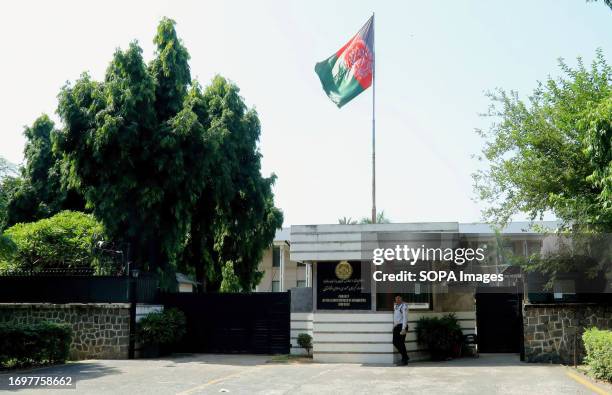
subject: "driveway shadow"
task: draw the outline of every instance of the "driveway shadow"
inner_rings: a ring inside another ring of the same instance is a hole
[[[239,354],[173,354],[167,357],[163,357],[144,359],[139,359],[143,361],[162,361],[167,362],[170,364],[180,364],[193,363],[219,365],[240,366],[253,366],[264,365],[270,360],[271,356],[267,355]]]
[[[521,361],[519,354],[480,354],[480,357],[476,358],[470,357],[459,358],[446,361],[430,361],[424,360],[411,362],[405,367],[439,367],[443,368],[450,367],[479,367],[512,366],[525,366],[526,363]],[[385,364],[362,364],[362,366],[382,367],[386,366],[390,367],[395,365]]]

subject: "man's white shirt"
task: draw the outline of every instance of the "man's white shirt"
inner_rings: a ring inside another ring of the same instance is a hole
[[[399,304],[394,304],[394,327],[397,325],[401,324],[402,326],[402,330],[405,330],[407,327],[408,312],[408,308],[406,303],[403,303]]]

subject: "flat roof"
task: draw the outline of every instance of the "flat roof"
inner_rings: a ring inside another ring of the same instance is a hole
[[[344,224],[294,225],[290,229],[289,240],[291,245],[290,250],[290,259],[294,261],[321,261],[361,259],[365,251],[370,251],[364,245],[362,237],[370,233],[391,233],[395,232],[422,233],[455,233],[469,235],[473,235],[473,237],[492,236],[496,233],[494,225],[485,223],[433,222],[421,222],[417,223],[361,224],[348,225]],[[531,222],[523,221],[509,224],[499,231],[503,234],[531,238],[548,231],[553,231],[557,229],[560,223],[556,221],[535,221]]]

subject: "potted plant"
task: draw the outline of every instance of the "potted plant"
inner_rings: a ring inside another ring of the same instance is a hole
[[[426,345],[431,354],[432,360],[444,360],[453,357],[460,356],[462,341],[462,334],[459,323],[454,314],[449,314],[442,317],[423,317],[417,322],[416,331],[418,343]]]
[[[145,358],[153,358],[160,355],[169,354],[172,346],[178,342],[185,335],[185,316],[180,310],[174,309],[168,309],[161,312],[152,312],[142,318],[138,324],[137,331],[137,339],[140,344],[139,356]]]

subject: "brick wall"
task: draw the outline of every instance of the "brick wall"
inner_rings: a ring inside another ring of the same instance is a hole
[[[533,362],[573,363],[574,353],[574,336],[576,336],[576,347],[577,363],[581,362],[585,355],[584,347],[581,338],[585,329],[595,326],[601,329],[612,329],[612,305],[590,304],[527,304],[523,305],[524,321],[524,341],[526,361]]]
[[[0,305],[0,323],[7,322],[27,324],[45,321],[70,324],[73,331],[73,338],[70,353],[71,359],[89,359],[93,358],[108,359],[123,359],[128,357],[129,335],[129,304],[118,303],[110,304],[55,304],[33,303],[9,303]]]

